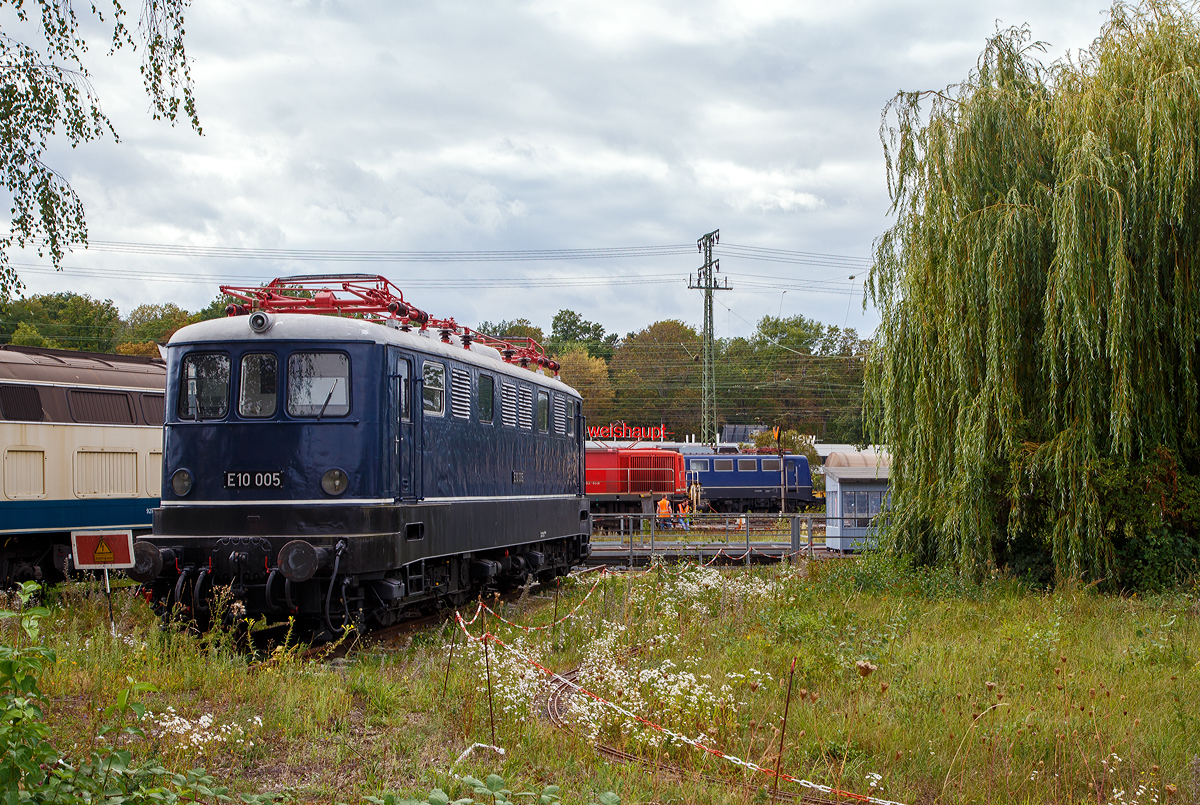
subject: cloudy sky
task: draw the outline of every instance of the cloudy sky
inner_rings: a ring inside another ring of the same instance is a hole
[[[890,224],[878,125],[881,108],[898,89],[940,88],[966,76],[995,25],[1028,24],[1051,60],[1090,44],[1106,16],[1107,0],[956,2],[950,0],[709,2],[705,0],[494,0],[490,2],[314,2],[195,0],[186,29],[204,135],[150,121],[133,53],[106,57],[100,39],[90,55],[95,87],[122,140],[53,150],[49,158],[85,200],[92,242],[351,252],[559,250],[688,244],[719,227],[722,244],[820,254],[765,261],[717,249],[732,290],[718,294],[715,319],[718,336],[745,335],[763,314],[803,315],[870,333],[878,317],[861,306],[862,282],[873,239]],[[700,259],[694,251],[604,259],[445,262],[288,260],[133,253],[108,249],[73,252],[62,275],[48,273],[33,254],[14,254],[29,294],[70,289],[114,300],[124,313],[145,302],[173,302],[193,310],[213,300],[221,283],[256,283],[281,274],[380,272],[404,288],[406,298],[432,313],[468,323],[524,317],[547,329],[556,311],[568,307],[622,335],[665,317],[701,324],[702,296],[686,286]]]

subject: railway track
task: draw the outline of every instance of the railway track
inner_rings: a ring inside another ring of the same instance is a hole
[[[301,659],[320,659],[324,661],[340,658],[357,648],[384,646],[427,628],[440,625],[453,618],[458,609],[446,608],[434,613],[351,636],[347,639],[321,642],[316,645],[316,634],[309,629],[299,634],[292,630],[291,645],[310,644],[297,656]],[[256,652],[269,656],[274,648],[284,643],[291,627],[284,622],[250,633],[251,644]],[[497,594],[486,600],[497,602],[515,602],[554,587],[556,582],[534,583],[510,592]],[[598,568],[587,568],[584,574]]]

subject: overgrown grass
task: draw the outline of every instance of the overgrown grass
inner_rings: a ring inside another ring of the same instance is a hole
[[[596,581],[600,585],[573,618],[553,629],[526,634],[485,615],[486,627],[525,656],[558,671],[580,668],[579,681],[597,693],[680,734],[773,769],[791,662],[796,660],[791,707],[781,764],[784,772],[833,787],[905,802],[1192,802],[1194,791],[1192,757],[1200,752],[1200,603],[1195,589],[1144,598],[1105,597],[1084,589],[1034,594],[1003,578],[972,586],[946,573],[912,571],[882,556],[755,568],[660,567],[646,573],[583,577],[562,587],[559,614],[577,605]],[[55,739],[64,749],[92,740],[99,711],[135,678],[159,689],[143,699],[152,713],[141,724],[148,736],[130,740],[134,758],[156,758],[175,770],[204,765],[236,791],[289,790],[297,799],[354,802],[389,791],[421,795],[437,786],[454,795],[463,788],[455,775],[499,773],[515,787],[563,786],[565,801],[592,802],[602,791],[615,790],[625,802],[749,802],[772,782],[577,696],[572,731],[558,730],[543,716],[543,675],[506,647],[488,647],[496,741],[506,755],[476,750],[450,771],[455,760],[471,743],[492,743],[484,651],[449,623],[391,646],[359,651],[334,662],[301,660],[295,651],[255,658],[239,652],[225,632],[203,637],[161,628],[142,602],[128,595],[116,598],[117,636],[110,635],[105,604],[93,587],[66,587],[43,637],[59,659],[41,682],[54,699],[49,718]],[[728,786],[666,775],[638,765],[609,764],[591,749],[592,738],[694,772],[720,776]],[[501,607],[504,617],[528,625],[548,624],[555,607],[552,592]]]

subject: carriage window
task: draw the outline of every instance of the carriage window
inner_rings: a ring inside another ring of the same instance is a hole
[[[539,391],[537,394],[537,427],[538,431],[544,433],[548,432],[549,426],[549,396],[547,392]]]
[[[733,463],[734,465],[733,459],[713,459],[714,467],[714,471],[719,472],[732,472],[734,468]]]
[[[485,374],[480,374],[478,384],[478,417],[479,421],[489,423],[493,420],[494,408],[494,378]]]
[[[141,405],[144,418],[147,424],[151,425],[160,426],[164,424],[164,416],[165,402],[163,394],[149,394],[143,393],[141,396]]]
[[[441,363],[426,361],[423,365],[423,410],[427,413],[439,416],[444,415],[445,405],[445,368]]]
[[[241,368],[239,402],[239,415],[249,418],[261,418],[273,416],[277,407],[277,360],[274,354],[248,354],[242,357]]]
[[[340,417],[347,415],[350,409],[349,382],[349,357],[341,353],[295,353],[288,358],[287,391],[288,397],[287,410],[291,416]]]
[[[201,420],[222,418],[227,414],[231,367],[229,355],[217,353],[190,354],[184,358],[181,369],[181,383],[178,407],[178,414],[181,419]]]
[[[756,459],[738,459],[737,462],[739,472],[755,472],[757,469],[757,463]]]
[[[6,420],[43,421],[44,414],[37,387],[25,385],[1,385],[0,390],[0,413]]]
[[[689,459],[689,470],[695,472],[708,472],[708,459]]]
[[[566,432],[568,436],[575,436],[575,418],[577,410],[577,404],[572,400],[568,400],[567,407],[568,407],[566,419]]]
[[[765,458],[761,460],[761,469],[765,472],[778,472],[781,468],[779,459],[769,459]]]

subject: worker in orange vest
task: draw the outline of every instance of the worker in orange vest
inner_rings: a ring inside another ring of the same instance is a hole
[[[670,520],[672,512],[669,500],[665,496],[659,500],[657,507],[657,517],[659,522],[660,528],[665,528],[670,525]]]
[[[683,530],[690,531],[690,526],[688,520],[688,516],[690,513],[690,508],[687,500],[685,499],[679,502],[677,509],[679,515],[676,521],[677,523]]]

